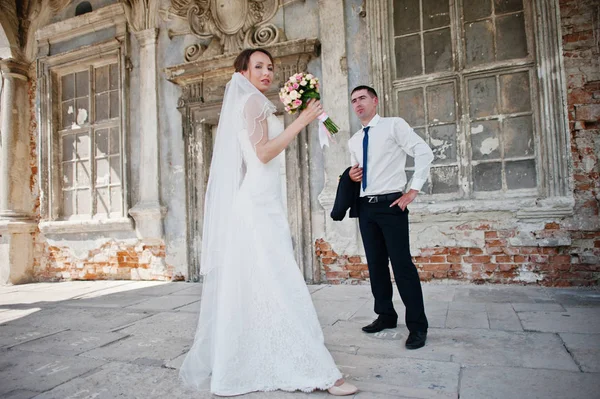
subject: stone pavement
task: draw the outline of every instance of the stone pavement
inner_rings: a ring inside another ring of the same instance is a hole
[[[424,295],[430,326],[427,346],[414,352],[404,348],[407,331],[404,326],[373,335],[363,334],[359,328],[373,320],[372,302],[369,286],[309,286],[322,325],[327,345],[340,368],[360,389],[355,399],[440,398],[478,399],[483,398],[600,398],[600,289],[554,289],[537,287],[424,284]],[[116,281],[45,283],[0,287],[0,398],[20,398],[210,398],[210,394],[187,391],[179,383],[177,373],[185,353],[191,345],[196,325],[201,289],[201,284]],[[331,398],[326,392],[298,393],[271,392],[248,394],[242,398]],[[396,296],[398,311],[403,309]]]

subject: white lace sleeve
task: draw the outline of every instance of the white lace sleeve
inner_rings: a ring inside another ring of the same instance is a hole
[[[244,105],[244,114],[246,129],[250,142],[255,150],[259,142],[268,140],[268,132],[267,119],[273,111],[271,103],[263,100],[257,95],[251,95]]]

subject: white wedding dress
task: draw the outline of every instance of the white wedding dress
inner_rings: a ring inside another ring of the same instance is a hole
[[[342,376],[325,346],[322,331],[307,287],[294,257],[288,223],[282,200],[279,156],[264,165],[257,157],[247,131],[241,130],[238,135],[246,171],[232,208],[235,227],[230,239],[227,267],[221,267],[205,276],[200,318],[196,339],[182,366],[181,375],[185,383],[201,390],[209,388],[207,383],[210,379],[210,391],[218,395],[228,396],[257,391],[283,390],[288,391],[300,390],[306,392],[330,387]],[[269,140],[280,134],[284,127],[275,114],[267,117]]]

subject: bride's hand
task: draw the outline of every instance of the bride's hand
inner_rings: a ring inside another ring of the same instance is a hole
[[[307,106],[301,113],[299,117],[303,120],[304,124],[307,125],[313,121],[322,113],[323,113],[323,109],[321,104],[319,100],[312,99],[308,102]]]

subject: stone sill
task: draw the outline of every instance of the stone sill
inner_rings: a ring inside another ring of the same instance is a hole
[[[0,234],[13,233],[30,233],[35,232],[37,227],[37,223],[31,220],[12,220],[9,219],[5,220],[0,220]]]
[[[132,232],[134,231],[132,219],[127,218],[121,218],[117,219],[97,220],[69,221],[51,221],[41,222],[39,225],[41,232],[45,234],[67,234],[78,233],[101,232],[112,232],[116,231],[121,232]]]

